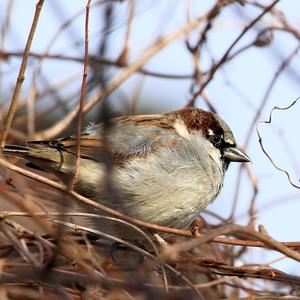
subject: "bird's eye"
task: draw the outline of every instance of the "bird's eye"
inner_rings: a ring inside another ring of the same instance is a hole
[[[211,143],[217,148],[221,148],[223,144],[223,140],[221,136],[219,135],[212,134],[214,135],[210,135],[208,138]]]

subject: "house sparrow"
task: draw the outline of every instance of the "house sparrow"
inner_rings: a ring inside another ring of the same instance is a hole
[[[216,114],[195,108],[187,108],[160,115],[138,115],[111,119],[108,124],[93,124],[88,126],[81,136],[79,177],[75,186],[75,190],[82,194],[132,217],[148,222],[181,229],[187,228],[204,208],[217,197],[223,184],[224,176],[230,162],[250,162],[248,156],[237,146],[233,135],[228,125]],[[57,175],[63,182],[67,183],[73,178],[76,155],[76,136],[71,136],[48,141],[39,141],[27,142],[33,146],[39,145],[39,148],[14,146],[6,146],[3,152],[6,154],[20,156],[39,168]],[[108,191],[106,179],[108,172],[111,195]],[[119,226],[115,226],[115,232],[120,232]],[[111,196],[116,193],[119,197]]]

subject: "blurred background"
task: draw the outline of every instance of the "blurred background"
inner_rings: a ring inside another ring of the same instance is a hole
[[[214,214],[236,224],[256,226],[261,223],[272,237],[280,241],[300,241],[300,199],[299,122],[300,104],[296,103],[291,109],[274,112],[271,124],[259,124],[259,130],[266,150],[276,164],[287,171],[296,187],[289,182],[287,176],[274,167],[261,148],[256,131],[258,121],[267,120],[274,106],[286,107],[300,96],[299,73],[300,62],[299,57],[300,37],[299,0],[283,0],[268,8],[275,1],[246,1],[149,0],[121,1],[91,1],[89,28],[89,62],[85,103],[98,97],[99,101],[84,116],[84,124],[102,119],[99,110],[104,100],[109,106],[112,115],[167,112],[191,105],[216,112],[229,124],[239,144],[244,147],[253,161],[248,167],[231,164],[221,195],[202,215],[210,224],[217,224],[221,221]],[[74,120],[65,128],[51,133],[47,130],[65,118],[79,102],[82,80],[85,39],[85,1],[64,0],[51,0],[44,3],[33,40],[27,67],[10,136],[9,142],[24,144],[26,140],[43,136],[50,138],[74,132],[76,124]],[[0,122],[4,120],[12,97],[37,1],[27,0],[0,0]],[[246,254],[240,257],[236,264],[262,263],[299,276],[298,264],[275,251],[247,248]],[[117,84],[106,93],[100,93],[113,83]],[[131,73],[130,68],[138,62],[140,66]],[[188,25],[194,20],[198,20],[195,26]],[[166,42],[156,49],[162,41]],[[178,32],[185,27],[184,33]],[[152,51],[151,57],[146,56]]]

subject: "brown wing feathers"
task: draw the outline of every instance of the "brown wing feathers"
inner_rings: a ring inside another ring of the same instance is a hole
[[[100,156],[102,151],[104,151],[105,148],[102,141],[98,139],[91,139],[81,138],[80,143],[80,153],[81,157],[91,159],[96,161],[100,161],[101,160]],[[75,155],[76,153],[77,146],[77,142],[76,138],[72,137],[67,137],[63,138],[50,141],[30,141],[27,143],[32,144],[46,146],[71,153]]]
[[[107,156],[107,152],[110,151],[110,155],[112,155],[113,164],[124,164],[129,158],[134,156],[139,157],[143,157],[154,150],[146,141],[130,151],[125,155],[122,153],[112,145],[105,145],[102,138],[92,138],[87,134],[83,133],[80,140],[80,157],[90,159],[96,161],[103,161]],[[148,126],[160,128],[167,128],[174,131],[173,122],[171,116],[167,118],[161,115],[138,115],[134,116],[117,118],[114,120],[121,123],[134,122],[138,126]],[[29,141],[28,144],[37,145],[54,148],[58,150],[65,151],[75,155],[77,147],[77,139],[73,136],[69,136],[49,141]],[[160,139],[156,137],[153,141],[156,145],[160,142]]]

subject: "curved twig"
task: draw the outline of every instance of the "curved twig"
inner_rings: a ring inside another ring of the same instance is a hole
[[[271,124],[273,111],[278,110],[287,110],[293,106],[299,101],[300,97],[298,97],[298,98],[291,103],[291,104],[286,107],[276,107],[278,106],[273,107],[269,115],[269,119],[265,121],[261,121],[257,122],[256,128],[256,132],[259,139],[259,143],[263,152],[268,158],[274,167],[278,170],[286,175],[290,184],[294,187],[298,189],[300,189],[300,186],[292,182],[289,172],[282,168],[277,165],[271,157],[270,155],[265,148],[263,144],[261,135],[259,131],[259,125],[263,123],[264,124]]]

